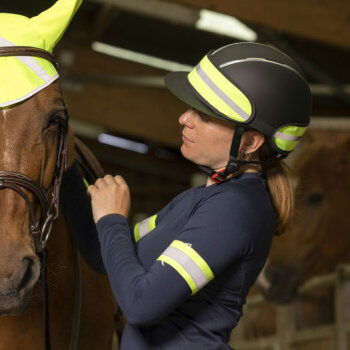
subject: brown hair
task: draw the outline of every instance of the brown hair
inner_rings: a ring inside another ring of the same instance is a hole
[[[266,180],[269,194],[277,216],[276,228],[275,235],[282,235],[289,226],[294,209],[294,190],[292,182],[292,176],[291,171],[285,162],[283,160],[271,163],[256,165],[247,164],[249,168],[262,172]],[[241,159],[250,160],[273,160],[275,159],[269,143],[265,137],[265,141],[261,147],[253,154],[248,154],[241,153]]]
[[[282,235],[289,226],[294,209],[294,196],[295,194],[292,182],[292,177],[291,170],[283,160],[272,163],[264,164],[262,166],[263,174],[266,180],[271,200],[277,215],[277,219],[275,235]],[[260,148],[258,152],[261,160],[271,160],[275,158],[272,152],[270,144],[266,139],[264,143]]]

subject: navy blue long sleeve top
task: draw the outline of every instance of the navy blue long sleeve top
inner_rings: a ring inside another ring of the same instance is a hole
[[[265,263],[270,247],[275,227],[275,214],[263,179],[259,173],[245,173],[221,184],[191,189],[179,195],[159,212],[130,229],[125,217],[117,214],[106,215],[99,220],[96,226],[101,249],[102,258],[116,299],[128,321],[121,340],[121,350],[185,350],[218,350],[231,349],[227,344],[231,330],[235,327],[242,313],[242,308],[249,290]]]

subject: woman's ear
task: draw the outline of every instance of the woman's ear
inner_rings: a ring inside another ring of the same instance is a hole
[[[240,148],[240,150],[246,154],[251,154],[255,152],[261,147],[265,140],[265,136],[263,134],[256,130],[249,130],[245,131],[242,138],[242,142]]]

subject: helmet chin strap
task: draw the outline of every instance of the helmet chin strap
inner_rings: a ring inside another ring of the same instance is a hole
[[[235,131],[231,145],[230,153],[228,162],[226,166],[218,172],[209,167],[205,166],[198,165],[199,168],[210,176],[213,181],[218,184],[224,182],[229,175],[235,173],[240,170],[241,166],[245,164],[270,164],[275,163],[281,160],[287,156],[280,155],[274,159],[270,160],[260,161],[251,161],[239,160],[237,159],[241,142],[243,134],[246,129],[241,126],[236,126]]]
[[[246,162],[237,159],[240,145],[242,136],[246,128],[240,126],[236,126],[234,135],[232,140],[229,158],[227,165],[221,170],[217,172],[209,167],[199,165],[199,168],[209,175],[214,182],[219,183],[223,182],[229,175],[238,171],[243,163]]]

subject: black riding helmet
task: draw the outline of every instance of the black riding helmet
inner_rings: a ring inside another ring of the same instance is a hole
[[[214,179],[220,182],[229,174],[237,171],[241,165],[248,162],[237,160],[238,151],[242,134],[245,129],[250,128],[256,129],[266,136],[277,159],[281,159],[288,155],[296,146],[310,121],[311,101],[311,93],[305,78],[300,68],[290,57],[278,50],[266,45],[255,43],[235,43],[209,52],[191,72],[172,72],[165,76],[165,83],[168,89],[176,96],[190,106],[206,114],[226,120],[236,125],[235,135],[232,144],[229,163],[219,174],[211,171]]]

